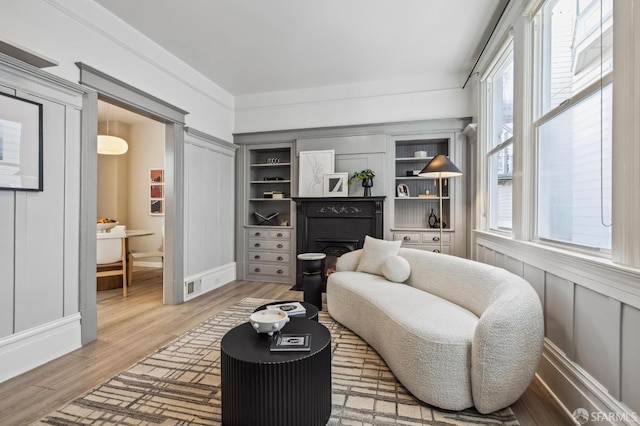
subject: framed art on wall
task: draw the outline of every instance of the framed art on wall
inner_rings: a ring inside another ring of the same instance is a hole
[[[343,173],[324,173],[324,197],[344,197],[348,196],[348,182],[349,174],[345,172]]]
[[[0,93],[0,189],[35,191],[43,191],[43,135],[42,131],[43,113],[43,108],[42,104],[8,94]]]
[[[164,169],[150,169],[149,174],[149,215],[164,215]]]
[[[322,197],[324,194],[324,175],[330,173],[334,173],[334,160],[335,154],[334,150],[324,150],[320,151],[301,151],[299,154],[299,185],[298,196],[303,197]]]

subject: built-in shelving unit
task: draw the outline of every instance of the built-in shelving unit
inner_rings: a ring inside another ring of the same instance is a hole
[[[242,145],[238,153],[238,182],[242,183],[241,195],[238,199],[243,220],[241,239],[238,245],[238,279],[289,283],[294,281],[295,263],[293,258],[295,234],[292,222],[294,215],[292,196],[293,173],[292,156],[292,143],[283,143]]]
[[[438,223],[429,217],[433,214],[439,220],[443,220],[442,252],[454,254],[455,227],[456,221],[454,210],[453,183],[447,179],[443,180],[442,194],[439,194],[438,179],[418,177],[418,173],[437,155],[442,154],[450,156],[453,141],[456,137],[456,133],[444,133],[446,134],[408,135],[394,137],[391,148],[393,155],[394,183],[392,204],[392,235],[394,240],[402,240],[404,246],[436,251],[440,250],[440,235]],[[440,211],[440,196],[442,200],[442,211]]]

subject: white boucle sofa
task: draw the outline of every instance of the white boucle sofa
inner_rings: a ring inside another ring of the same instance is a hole
[[[400,248],[396,255],[407,260],[410,267],[410,275],[404,283],[390,282],[385,276],[355,271],[363,250],[346,253],[339,258],[336,272],[329,276],[327,284],[327,305],[329,314],[336,320],[363,338],[380,354],[399,381],[417,398],[431,405],[450,410],[461,410],[474,406],[481,413],[489,413],[509,406],[519,398],[531,382],[541,357],[543,341],[543,316],[539,298],[531,286],[523,279],[503,269],[456,257],[416,249]]]

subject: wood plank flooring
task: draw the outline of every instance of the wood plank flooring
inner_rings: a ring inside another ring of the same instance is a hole
[[[130,287],[128,298],[122,299],[122,289],[107,290],[98,292],[98,339],[91,343],[71,353],[15,378],[0,384],[0,425],[26,425],[36,420],[108,379],[168,342],[245,297],[290,300],[301,300],[302,292],[290,291],[291,285],[261,282],[237,281],[181,305],[162,305],[162,279],[160,269],[140,268],[134,271],[134,286]],[[523,426],[573,425],[537,378],[523,396],[512,407],[518,419]]]

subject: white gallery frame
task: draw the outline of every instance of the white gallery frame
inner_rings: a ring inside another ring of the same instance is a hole
[[[324,173],[324,197],[348,197],[348,182],[349,174],[346,172],[341,172],[337,173]]]
[[[299,180],[298,197],[324,197],[324,175],[334,173],[334,168],[335,150],[321,150],[319,151],[301,151],[299,154]]]

